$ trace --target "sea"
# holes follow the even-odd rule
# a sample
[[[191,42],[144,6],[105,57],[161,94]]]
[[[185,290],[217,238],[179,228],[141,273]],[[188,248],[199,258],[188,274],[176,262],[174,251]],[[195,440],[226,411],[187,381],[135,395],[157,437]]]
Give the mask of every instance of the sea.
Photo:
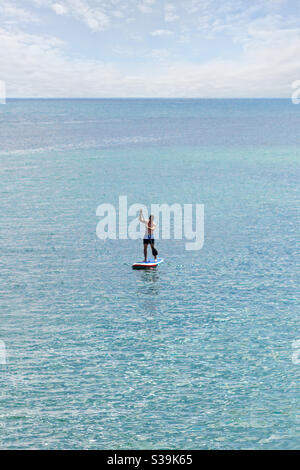
[[[0,107],[0,251],[0,449],[300,449],[300,348],[299,293],[300,107],[285,99],[10,99]],[[143,259],[142,239],[100,239],[96,234],[98,205],[110,204],[118,210],[119,196],[127,196],[128,205],[175,204],[201,204],[204,208],[204,244],[199,250],[186,250],[186,239],[158,237],[155,244],[164,263],[152,270],[132,270],[132,264]]]

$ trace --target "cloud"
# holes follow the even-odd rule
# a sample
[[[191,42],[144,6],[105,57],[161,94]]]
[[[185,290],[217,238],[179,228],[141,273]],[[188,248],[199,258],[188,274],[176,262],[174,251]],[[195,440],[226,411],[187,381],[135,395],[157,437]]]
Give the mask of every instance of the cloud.
[[[1,0],[0,9],[0,16],[5,23],[12,23],[16,24],[25,23],[39,23],[40,19],[30,11],[24,9],[19,7],[13,3],[9,1]]]
[[[137,7],[139,11],[145,14],[147,14],[153,12],[152,8],[149,6],[145,4],[138,4]]]
[[[279,11],[285,0],[253,0],[249,3],[245,0],[226,0],[222,3],[218,0],[178,0],[163,2],[158,2],[154,0],[111,0],[27,0],[37,6],[48,8],[60,15],[66,15],[84,23],[90,29],[94,31],[104,31],[122,18],[124,23],[130,18],[136,17],[136,13],[142,13],[150,17],[163,20],[167,23],[171,23],[180,20],[180,27],[209,38],[222,34],[233,37],[237,40],[243,35],[248,23],[256,18]],[[153,23],[153,30],[158,29]]]
[[[250,2],[243,0],[226,0],[222,3],[218,0],[180,0],[181,7],[185,14],[182,28],[191,32],[191,31],[206,39],[213,39],[217,37],[224,36],[231,38],[236,43],[242,42],[247,39],[249,27],[256,22],[260,22],[262,28],[285,28],[298,23],[297,15],[292,10],[290,17],[286,12],[282,17],[279,13],[279,10],[286,0],[253,0]]]
[[[300,78],[300,30],[297,18],[280,10],[280,3],[275,0],[253,0],[250,5],[241,0],[224,0],[223,4],[216,0],[180,0],[163,4],[152,0],[56,0],[29,0],[37,7],[44,7],[40,10],[43,29],[53,28],[52,22],[47,23],[47,14],[68,15],[70,21],[66,35],[68,42],[61,41],[55,34],[30,34],[20,30],[23,24],[26,31],[30,29],[30,22],[39,20],[32,13],[7,0],[1,0],[0,9],[2,29],[0,26],[0,80],[6,80],[8,96],[81,97],[139,96],[184,97],[253,97],[290,96],[290,84]],[[99,32],[94,42],[89,34],[89,44],[96,45],[87,51],[91,57],[100,42],[106,46],[105,61],[84,59],[84,46],[80,52],[81,59],[77,58],[77,49],[72,42],[78,29],[75,19],[82,22],[92,31]],[[203,38],[208,46],[209,54],[201,64],[196,54],[187,55],[191,49],[196,51]],[[150,37],[168,37],[168,48],[151,49]],[[143,17],[136,15],[136,22],[129,24],[126,20],[133,19],[140,4],[157,14]],[[225,38],[229,47],[225,51],[208,40],[217,38]],[[173,32],[163,22],[171,23],[181,17]],[[237,53],[230,55],[230,47],[238,43]],[[121,20],[123,29],[120,35],[115,25]],[[105,33],[110,26],[114,27],[113,41],[111,32]],[[276,12],[271,6],[275,1],[278,8]],[[80,28],[84,40],[84,29]],[[189,47],[185,45],[184,41],[189,41]],[[38,31],[39,25],[35,26],[34,31]]]
[[[56,14],[59,15],[63,15],[67,13],[68,11],[67,7],[58,3],[55,3],[51,5],[51,7]]]
[[[55,37],[41,36],[6,30],[0,27],[0,41],[3,47],[0,59],[1,80],[6,82],[8,96],[31,96],[36,97],[47,96],[51,97],[90,96],[108,96],[112,90],[123,78],[117,67],[111,64],[105,64],[99,61],[87,60],[72,60],[65,55],[66,44]]]
[[[125,17],[125,13],[119,10],[114,10],[116,11],[112,11],[112,15],[117,18],[123,18]]]
[[[111,11],[111,3],[104,2],[100,1],[100,6],[98,0],[62,0],[59,2],[54,2],[51,0],[31,0],[36,6],[41,7],[48,8],[55,12],[58,15],[68,15],[82,22],[93,31],[104,31],[110,24],[110,17],[105,10],[105,6],[109,6]]]
[[[176,8],[174,5],[170,4],[166,4],[165,7],[165,12],[164,17],[166,22],[171,22],[176,21],[180,18],[179,17],[176,13]]]
[[[154,61],[151,75],[142,67],[139,73],[132,74],[129,69],[122,71],[117,65],[94,60],[73,60],[66,55],[66,44],[55,37],[33,35],[0,29],[0,39],[2,46],[0,61],[1,79],[6,81],[8,96],[33,97],[107,97],[116,96],[123,97],[152,96],[169,97],[255,97],[290,96],[291,84],[294,80],[299,78],[300,62],[300,32],[297,28],[281,31],[268,31],[256,28],[248,33],[252,36],[245,45],[243,56],[236,60],[215,59],[203,64],[194,64],[187,61],[168,61],[168,50],[153,50],[151,54]]]
[[[151,33],[152,36],[170,36],[174,34],[172,31],[163,29],[158,29],[160,30],[156,30],[152,32]]]
[[[101,7],[94,6],[94,4],[89,4],[88,2],[81,0],[68,0],[69,6],[71,10],[73,15],[77,18],[82,20],[88,27],[94,31],[100,31],[104,30],[109,26],[110,20],[108,16]]]
[[[153,7],[155,6],[156,2],[156,0],[135,0],[132,5],[133,10],[134,9],[136,8],[141,12],[145,14],[153,13]]]
[[[171,55],[169,51],[167,49],[163,48],[159,49],[153,49],[147,54],[156,60],[157,61],[166,61],[166,59],[169,59]]]

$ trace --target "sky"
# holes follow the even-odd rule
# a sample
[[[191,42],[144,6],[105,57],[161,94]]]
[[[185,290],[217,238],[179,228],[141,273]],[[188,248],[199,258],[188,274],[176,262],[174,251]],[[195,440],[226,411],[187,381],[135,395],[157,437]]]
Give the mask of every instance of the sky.
[[[7,97],[201,97],[205,98],[264,97],[290,97],[292,93],[292,83],[300,78],[300,0],[26,0],[0,0],[0,81],[5,81]]]

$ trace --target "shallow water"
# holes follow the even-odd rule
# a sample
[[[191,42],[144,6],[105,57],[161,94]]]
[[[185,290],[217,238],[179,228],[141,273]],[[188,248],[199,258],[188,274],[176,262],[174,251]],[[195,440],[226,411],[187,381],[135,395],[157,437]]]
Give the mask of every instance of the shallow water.
[[[7,106],[0,106],[1,217],[0,232],[1,262],[0,339],[6,343],[7,363],[1,366],[0,446],[9,449],[146,448],[189,449],[299,449],[299,364],[293,359],[293,342],[299,339],[299,270],[297,266],[299,223],[299,174],[300,108],[286,100],[9,100]],[[185,240],[157,240],[157,247],[165,262],[155,271],[132,271],[131,264],[142,257],[141,240],[99,240],[96,236],[96,207],[105,201],[117,206],[119,195],[128,195],[128,204],[175,203],[201,203],[205,205],[205,242],[201,251],[185,251]]]

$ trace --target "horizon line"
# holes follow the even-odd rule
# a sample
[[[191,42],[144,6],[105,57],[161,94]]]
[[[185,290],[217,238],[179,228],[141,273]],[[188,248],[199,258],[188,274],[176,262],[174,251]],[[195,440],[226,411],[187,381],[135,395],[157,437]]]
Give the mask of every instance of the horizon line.
[[[171,100],[175,99],[186,100],[244,100],[271,100],[275,99],[290,100],[290,97],[241,97],[179,97],[131,97],[120,97],[116,96],[106,97],[61,97],[42,96],[38,97],[6,97],[6,101],[9,100],[24,100],[28,99],[33,100],[40,100],[38,99],[49,100],[109,100],[114,99],[123,100],[136,100],[140,99],[147,100],[152,100],[156,99],[163,100]]]

